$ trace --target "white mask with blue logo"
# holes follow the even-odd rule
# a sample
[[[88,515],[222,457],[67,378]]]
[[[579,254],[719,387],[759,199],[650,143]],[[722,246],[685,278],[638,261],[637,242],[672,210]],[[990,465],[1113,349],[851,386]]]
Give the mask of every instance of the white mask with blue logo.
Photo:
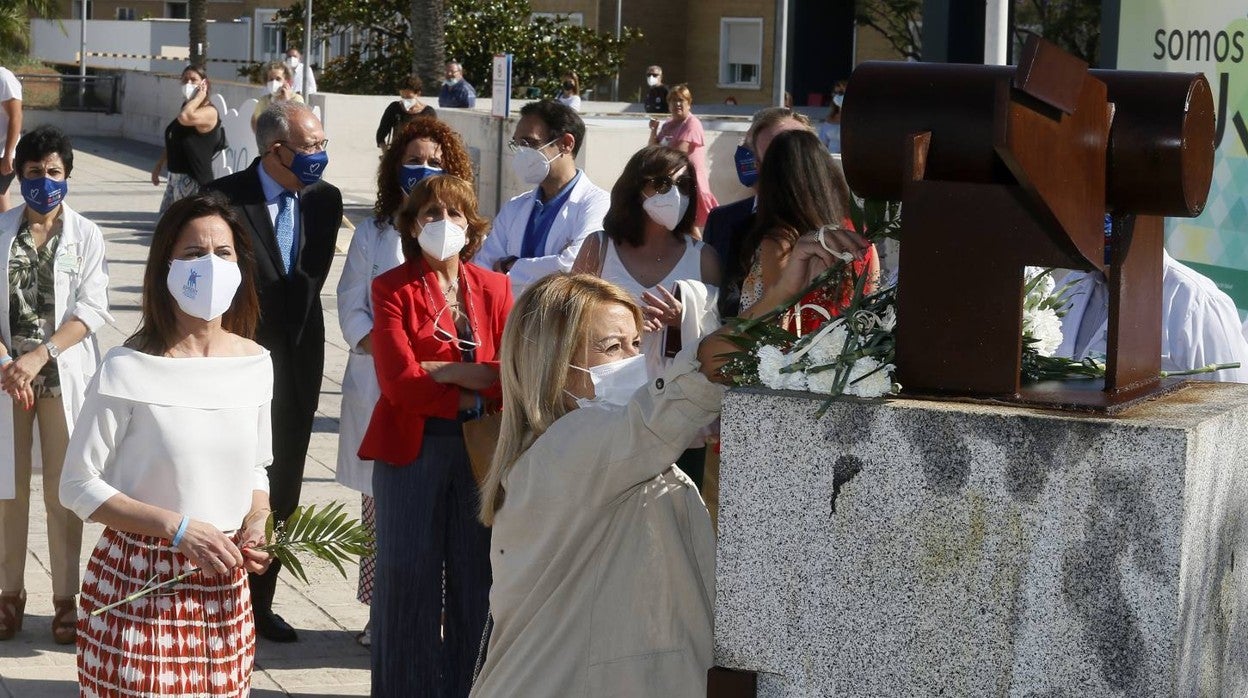
[[[195,259],[171,261],[167,282],[167,287],[180,308],[189,315],[208,321],[218,318],[228,310],[241,283],[241,272],[237,263],[223,259],[211,253]]]

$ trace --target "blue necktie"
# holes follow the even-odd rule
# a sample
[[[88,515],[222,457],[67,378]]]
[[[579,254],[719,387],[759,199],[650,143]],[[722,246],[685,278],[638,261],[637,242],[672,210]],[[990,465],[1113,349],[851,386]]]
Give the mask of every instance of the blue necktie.
[[[284,269],[284,273],[288,275],[292,269],[294,254],[294,239],[293,194],[283,191],[279,197],[278,208],[275,225],[275,234]]]

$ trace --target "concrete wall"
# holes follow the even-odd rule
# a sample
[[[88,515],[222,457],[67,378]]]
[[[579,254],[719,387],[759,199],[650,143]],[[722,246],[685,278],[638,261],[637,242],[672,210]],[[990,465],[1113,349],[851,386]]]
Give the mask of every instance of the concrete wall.
[[[392,97],[319,93],[312,96],[311,103],[322,115],[331,160],[326,177],[359,203],[373,201],[379,153],[374,138],[378,120]],[[178,75],[125,72],[120,114],[112,116],[31,111],[26,123],[56,123],[72,134],[115,136],[161,145],[164,131],[182,103]],[[609,190],[631,155],[647,143],[649,118],[640,112],[620,113],[620,108],[633,108],[623,103],[587,102],[583,111],[588,133],[577,162],[597,185]],[[468,147],[478,175],[477,186],[481,212],[492,216],[498,203],[524,192],[528,188],[513,175],[505,151],[500,166],[499,122],[489,115],[490,100],[479,99],[475,110],[439,109],[439,117],[459,131]],[[741,114],[702,117],[707,139],[707,154],[712,190],[723,204],[748,196],[749,192],[736,181],[732,156],[748,124],[749,107],[737,107]],[[246,102],[263,94],[261,86],[216,79],[212,80],[213,90],[227,110],[239,110],[238,120],[250,120],[251,105]],[[232,168],[245,167],[255,154],[254,142],[247,141],[248,130],[227,128],[231,148],[227,155]],[[514,102],[511,117],[502,125],[503,143],[511,139],[522,102]]]
[[[88,67],[142,71],[177,72],[185,67],[188,50],[188,22],[184,20],[132,21],[101,20],[87,20],[87,53],[115,53],[145,56],[170,56],[168,60],[155,60],[144,58],[116,58],[88,55],[87,62]],[[76,64],[80,45],[81,20],[31,20],[31,57],[54,63]],[[251,59],[251,25],[249,21],[209,21],[208,28],[210,73],[233,76],[236,63],[212,62],[212,56],[237,61]]]

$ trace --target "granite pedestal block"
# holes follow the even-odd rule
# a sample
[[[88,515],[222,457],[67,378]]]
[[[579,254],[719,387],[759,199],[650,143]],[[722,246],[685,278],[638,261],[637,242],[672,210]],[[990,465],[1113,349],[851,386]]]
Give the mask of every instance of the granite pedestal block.
[[[1248,696],[1248,642],[1244,614],[1248,591],[1248,385],[1195,383],[1111,419],[1019,408],[917,400],[837,401],[821,419],[814,416],[821,401],[805,394],[743,390],[730,392],[724,404],[716,611],[716,665],[757,672],[760,697],[866,696]]]

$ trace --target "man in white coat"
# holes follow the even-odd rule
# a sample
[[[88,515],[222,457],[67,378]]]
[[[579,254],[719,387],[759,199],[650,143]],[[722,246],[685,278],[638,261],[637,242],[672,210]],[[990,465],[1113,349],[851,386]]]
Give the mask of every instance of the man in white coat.
[[[1212,281],[1163,252],[1162,305],[1162,370],[1171,371],[1195,369],[1209,364],[1240,362],[1244,367],[1196,375],[1191,378],[1219,381],[1248,382],[1248,343],[1242,333],[1236,308],[1229,296],[1217,288]],[[1072,283],[1068,311],[1062,321],[1063,340],[1055,355],[1079,359],[1092,355],[1104,356],[1107,348],[1109,289],[1101,272],[1071,274],[1066,281]]]
[[[586,174],[576,167],[575,158],[585,140],[585,125],[577,113],[565,105],[549,100],[542,100],[524,105],[509,148],[513,151],[512,165],[518,178],[537,188],[508,201],[498,213],[482,249],[473,260],[478,265],[508,274],[516,297],[531,284],[552,273],[570,271],[585,236],[602,229],[602,221],[610,206],[610,194],[591,182]]]

